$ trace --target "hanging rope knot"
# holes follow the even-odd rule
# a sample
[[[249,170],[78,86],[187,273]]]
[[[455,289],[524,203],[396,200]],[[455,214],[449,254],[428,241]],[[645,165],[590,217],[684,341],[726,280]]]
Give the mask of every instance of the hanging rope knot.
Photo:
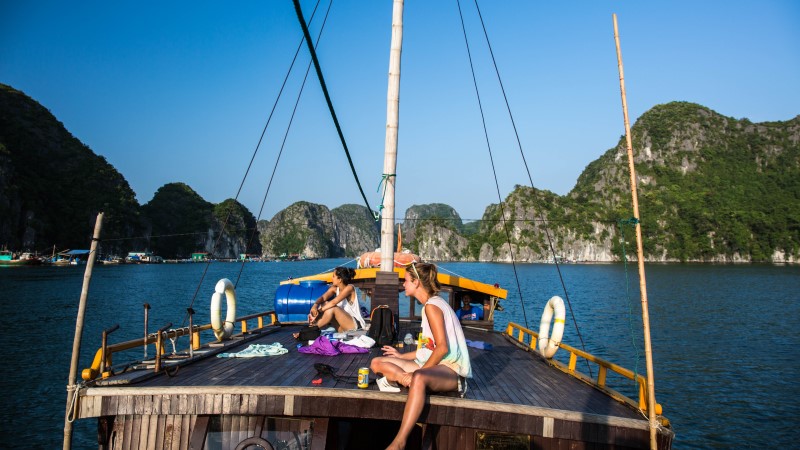
[[[389,178],[392,177],[396,177],[396,174],[384,174],[386,173],[382,174],[381,179],[378,185],[376,192],[380,192],[382,185],[384,189],[382,196],[385,196],[386,188],[386,182],[387,184]]]
[[[628,219],[620,219],[619,222],[621,224],[626,224],[634,226],[640,223],[639,219],[635,217],[632,217]]]
[[[383,192],[381,195],[381,202],[378,206],[378,211],[373,213],[374,219],[375,217],[376,223],[380,219],[382,210],[385,208],[383,203],[386,195],[386,186],[390,177],[396,177],[396,174],[387,174],[383,173],[376,192],[380,192],[383,186]]]

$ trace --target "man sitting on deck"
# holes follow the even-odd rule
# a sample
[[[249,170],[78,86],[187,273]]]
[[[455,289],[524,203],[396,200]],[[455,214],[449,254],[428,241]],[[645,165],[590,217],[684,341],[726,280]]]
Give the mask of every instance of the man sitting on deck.
[[[463,307],[457,310],[456,313],[457,317],[461,320],[483,320],[484,316],[483,308],[475,307],[471,306],[471,298],[469,294],[465,294],[462,298],[463,303]]]

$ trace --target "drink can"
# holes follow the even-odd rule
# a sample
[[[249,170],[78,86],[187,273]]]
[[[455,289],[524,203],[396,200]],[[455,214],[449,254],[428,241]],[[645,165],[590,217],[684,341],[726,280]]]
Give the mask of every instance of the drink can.
[[[418,349],[426,347],[427,342],[427,338],[423,336],[423,334],[421,331],[418,335],[418,341],[417,339]]]
[[[358,378],[357,387],[363,389],[367,389],[369,382],[369,368],[363,367],[358,369]]]

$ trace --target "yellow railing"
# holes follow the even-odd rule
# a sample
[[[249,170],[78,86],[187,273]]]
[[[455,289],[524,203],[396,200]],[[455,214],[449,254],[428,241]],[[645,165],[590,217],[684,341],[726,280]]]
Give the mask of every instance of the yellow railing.
[[[212,330],[211,324],[197,326],[193,326],[191,331],[186,327],[175,329],[171,329],[149,334],[146,338],[136,339],[102,347],[97,351],[90,367],[83,370],[81,375],[84,380],[92,380],[99,376],[106,378],[111,375],[112,358],[113,354],[151,344],[156,344],[156,360],[158,361],[165,352],[165,340],[191,335],[191,346],[194,351],[202,347],[200,336],[203,331]],[[277,316],[274,310],[236,318],[235,322],[239,323],[240,335],[277,323]],[[254,328],[248,328],[248,321],[257,321]],[[269,317],[269,323],[265,324],[265,317]]]
[[[614,398],[646,412],[648,403],[647,399],[646,378],[630,370],[563,343],[558,346],[570,354],[568,365],[554,359],[547,361],[564,372],[596,387],[610,395]],[[638,386],[638,402],[607,386],[606,381],[609,370],[629,380],[635,380]],[[535,351],[538,340],[538,333],[514,323],[509,323],[506,330],[506,335]],[[594,379],[576,370],[578,356],[598,366],[597,378]],[[655,403],[656,414],[662,415],[662,405]],[[662,422],[667,421],[663,417]]]

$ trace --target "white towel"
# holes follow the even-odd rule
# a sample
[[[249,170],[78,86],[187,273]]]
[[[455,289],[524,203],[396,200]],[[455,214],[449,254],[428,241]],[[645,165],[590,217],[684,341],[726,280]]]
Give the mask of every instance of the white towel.
[[[234,353],[221,353],[216,356],[219,358],[244,358],[268,356],[275,356],[288,353],[287,349],[283,347],[281,343],[275,343],[271,344],[252,344],[242,351]]]
[[[362,335],[347,341],[342,341],[343,343],[363,348],[372,348],[375,344],[375,340],[366,335]]]

